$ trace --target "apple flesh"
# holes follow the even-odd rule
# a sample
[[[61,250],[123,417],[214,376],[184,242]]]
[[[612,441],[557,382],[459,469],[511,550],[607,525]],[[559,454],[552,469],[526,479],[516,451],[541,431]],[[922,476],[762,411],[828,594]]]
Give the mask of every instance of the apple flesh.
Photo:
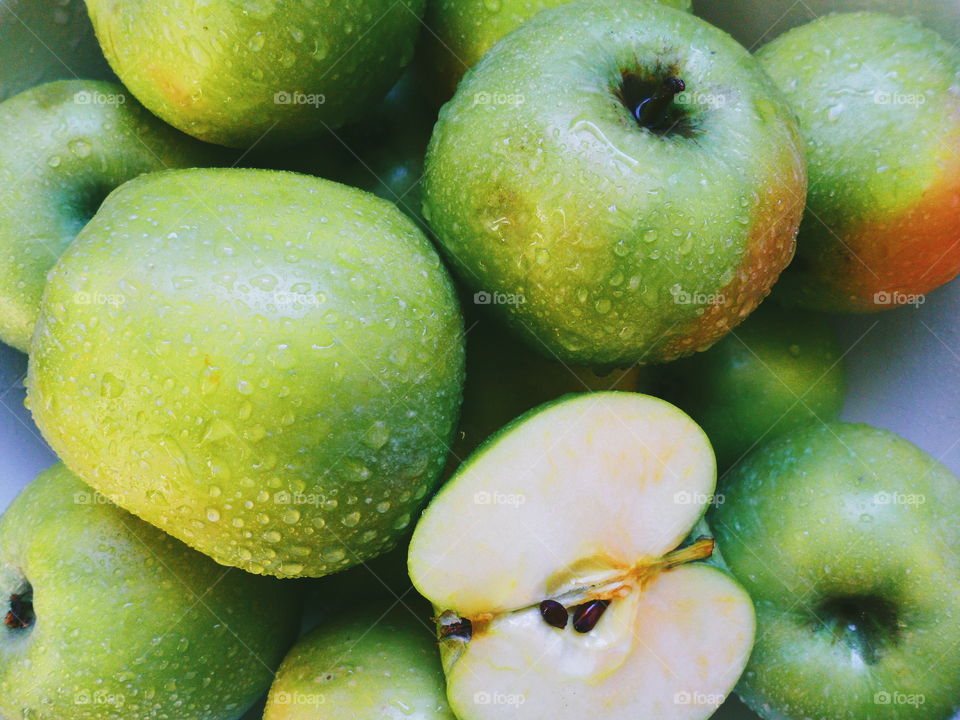
[[[269,687],[273,672],[296,637],[300,606],[299,587],[222,567],[150,525],[121,510],[58,464],[40,474],[14,501],[0,519],[0,714],[7,718],[106,720],[177,717],[195,720],[235,720]]]
[[[960,540],[956,519],[960,509],[960,481],[938,462],[895,434],[860,424],[836,423],[799,429],[766,445],[733,469],[722,488],[725,499],[710,516],[730,569],[755,599],[758,625],[757,643],[737,693],[764,719],[827,718],[834,720],[901,720],[905,717],[948,720],[960,707],[960,567],[955,550]]]
[[[348,3],[327,3],[316,0],[290,0],[280,3],[238,3],[231,0],[214,0],[193,8],[175,0],[86,0],[90,16],[105,55],[125,86],[150,110],[176,128],[205,141],[243,149],[259,144],[292,144],[364,116],[385,95],[412,57],[425,0],[358,0]]]
[[[758,58],[792,103],[806,138],[810,181],[809,209],[800,231],[797,256],[777,290],[784,299],[809,309],[839,312],[874,312],[922,302],[922,296],[952,279],[960,270],[960,95],[956,89],[960,69],[960,49],[915,22],[872,12],[831,15],[784,34],[758,52]]]
[[[0,340],[26,352],[38,315],[41,296],[48,271],[111,190],[140,174],[171,168],[213,164],[221,158],[212,149],[169,127],[141,107],[120,84],[87,80],[65,80],[34,87],[0,104],[0,185],[7,188],[0,212],[0,255],[7,259],[0,267]]]
[[[454,429],[463,381],[463,327],[452,284],[429,241],[396,206],[359,190],[303,175],[258,170],[183,170],[145,175],[115,190],[50,273],[29,366],[28,401],[40,430],[67,465],[103,493],[121,495],[120,505],[224,564],[285,577],[328,575],[393,548],[436,485]]]
[[[643,717],[708,718],[740,676],[753,640],[754,622],[750,599],[738,584],[717,568],[693,561],[708,558],[714,545],[708,537],[680,547],[702,514],[715,485],[715,465],[707,437],[685,414],[662,400],[631,393],[595,393],[569,398],[538,408],[498,433],[465,462],[430,504],[416,528],[410,545],[409,568],[414,585],[435,607],[450,706],[461,720],[486,720],[510,717],[584,717],[601,709],[609,720]]]
[[[689,413],[708,435],[717,455],[719,468],[725,470],[761,444],[803,425],[836,421],[844,406],[846,378],[840,347],[832,328],[823,316],[802,311],[783,309],[766,302],[740,326],[706,352],[667,365],[660,372],[660,395]]]
[[[302,638],[284,660],[271,689],[263,720],[315,720],[320,717],[335,717],[365,719],[456,720],[448,707],[444,691],[444,678],[432,628],[405,608],[385,612],[379,605],[374,604],[338,617]]]
[[[471,67],[500,39],[542,10],[563,5],[570,0],[434,0],[428,3],[423,22],[428,31],[423,33],[419,55],[422,59],[418,67],[425,87],[439,106],[453,95],[462,76]],[[662,4],[684,10],[690,10],[691,0],[659,0]]]
[[[473,68],[440,115],[427,155],[424,213],[452,265],[471,290],[502,298],[491,308],[532,346],[569,364],[605,367],[669,361],[709,347],[755,309],[792,257],[806,190],[802,140],[786,102],[752,57],[730,37],[690,14],[649,2],[614,0],[605,3],[575,2],[542,11],[504,39]]]

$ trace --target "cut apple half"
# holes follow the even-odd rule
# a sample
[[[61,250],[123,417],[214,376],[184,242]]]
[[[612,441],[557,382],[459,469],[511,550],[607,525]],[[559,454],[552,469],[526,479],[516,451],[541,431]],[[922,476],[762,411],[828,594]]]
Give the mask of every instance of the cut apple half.
[[[569,396],[528,413],[492,437],[467,460],[430,504],[415,530],[409,551],[409,571],[415,587],[434,604],[450,704],[461,720],[512,718],[581,719],[600,712],[605,720],[709,718],[738,680],[752,648],[755,625],[752,601],[736,581],[720,569],[698,562],[711,556],[714,541],[706,536],[684,543],[711,501],[716,477],[714,454],[703,431],[683,412],[662,400],[632,393],[609,392]]]

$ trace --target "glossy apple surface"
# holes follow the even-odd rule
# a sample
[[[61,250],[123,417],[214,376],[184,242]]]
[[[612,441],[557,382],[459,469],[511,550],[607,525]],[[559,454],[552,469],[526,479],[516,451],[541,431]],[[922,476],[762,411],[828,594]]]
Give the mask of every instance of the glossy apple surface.
[[[119,508],[59,464],[41,473],[0,517],[0,674],[0,713],[7,718],[94,720],[188,717],[200,720],[232,720],[239,717],[269,687],[274,671],[297,635],[300,601],[298,584],[258,577],[222,566]]]
[[[810,180],[808,207],[798,239],[797,257],[777,290],[783,297],[809,309],[837,312],[874,312],[922,302],[922,296],[951,280],[960,269],[960,49],[914,21],[873,13],[831,15],[788,32],[760,50],[757,56],[795,108],[806,140]]]
[[[463,371],[462,320],[450,280],[426,237],[394,206],[365,192],[309,176],[258,170],[180,170],[143,176],[115,191],[58,262],[50,277],[31,354],[28,401],[41,431],[68,466],[103,492],[122,495],[121,505],[224,564],[281,576],[319,576],[344,569],[391,549],[435,487],[446,456],[460,402]]]
[[[143,173],[172,168],[215,164],[222,159],[211,146],[206,146],[163,123],[143,108],[120,84],[85,80],[64,80],[32,88],[0,104],[0,182],[7,190],[0,211],[0,253],[7,260],[0,265],[0,339],[26,352],[39,312],[40,300],[48,271],[110,192],[123,183]]]
[[[838,423],[802,428],[773,441],[735,467],[721,489],[726,499],[709,516],[729,567],[755,600],[758,622],[757,643],[737,693],[763,718],[831,718],[837,720],[900,720],[908,717],[936,720],[950,719],[960,706],[960,568],[955,549],[960,539],[955,519],[960,509],[960,481],[939,462],[891,432],[858,424]]]
[[[475,66],[441,113],[427,155],[424,213],[452,265],[473,292],[489,293],[494,311],[529,343],[571,364],[607,367],[667,361],[710,346],[754,310],[792,257],[806,186],[802,143],[788,106],[754,59],[725,34],[690,14],[652,3],[617,0],[602,3],[576,2],[543,11],[505,38]],[[683,81],[686,92],[653,104],[652,117],[637,118],[636,113],[665,88]]]
[[[452,97],[464,73],[471,67],[500,39],[542,10],[564,4],[570,0],[433,0],[428,2],[424,20],[426,31],[421,39],[423,59],[419,69],[426,90],[438,104]],[[680,9],[690,10],[690,0],[659,0],[662,4]]]
[[[388,91],[412,57],[425,0],[359,0],[348,3],[330,3],[320,0],[254,1],[214,0],[197,5],[183,0],[88,0],[87,5],[103,51],[123,83],[147,108],[172,125],[202,140],[245,149],[259,143],[290,144],[364,116]]]

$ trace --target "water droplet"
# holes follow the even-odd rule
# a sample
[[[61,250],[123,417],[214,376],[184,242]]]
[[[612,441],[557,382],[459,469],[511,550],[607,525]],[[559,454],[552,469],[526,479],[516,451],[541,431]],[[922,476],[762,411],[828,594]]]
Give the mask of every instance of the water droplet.
[[[100,395],[103,397],[113,399],[120,397],[123,393],[125,389],[125,382],[111,373],[107,372],[101,377]]]

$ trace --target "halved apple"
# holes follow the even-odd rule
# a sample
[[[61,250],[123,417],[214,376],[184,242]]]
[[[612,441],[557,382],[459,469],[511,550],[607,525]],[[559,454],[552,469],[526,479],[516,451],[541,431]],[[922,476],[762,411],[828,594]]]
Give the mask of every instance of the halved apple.
[[[714,454],[703,431],[683,412],[662,400],[633,393],[610,392],[570,396],[531,411],[495,435],[464,463],[426,510],[410,542],[409,569],[414,586],[434,604],[450,705],[460,720],[493,720],[509,717],[579,719],[602,713],[604,720],[650,719],[689,720],[709,717],[738,680],[751,650],[755,626],[753,606],[748,594],[723,570],[694,561],[709,558],[714,546],[710,537],[683,544],[712,498],[716,477]]]

